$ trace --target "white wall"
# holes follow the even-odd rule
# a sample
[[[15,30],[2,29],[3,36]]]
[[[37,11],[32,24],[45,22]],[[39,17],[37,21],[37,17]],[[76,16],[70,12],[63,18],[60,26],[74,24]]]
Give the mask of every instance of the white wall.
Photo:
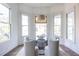
[[[36,38],[36,33],[35,35],[36,31],[35,33],[36,29],[34,19],[34,15],[30,14],[32,15],[29,15],[29,19],[28,30],[29,31],[28,34],[30,38],[30,39],[35,40]]]
[[[54,38],[53,33],[54,35],[53,30],[53,25],[54,27],[53,22],[53,15],[48,14],[47,17],[48,15],[47,20],[48,18],[47,27],[47,36],[48,40],[53,40],[53,36]]]
[[[10,14],[11,26],[11,39],[8,41],[1,43],[0,44],[0,55],[3,55],[10,51],[18,45],[18,15],[17,11],[18,13],[17,5],[15,4],[7,4],[7,5],[11,10],[10,9]]]
[[[31,10],[33,10],[32,7],[26,6],[28,5],[21,4],[17,5],[19,6],[19,9],[21,13],[28,14],[32,14],[33,11]]]

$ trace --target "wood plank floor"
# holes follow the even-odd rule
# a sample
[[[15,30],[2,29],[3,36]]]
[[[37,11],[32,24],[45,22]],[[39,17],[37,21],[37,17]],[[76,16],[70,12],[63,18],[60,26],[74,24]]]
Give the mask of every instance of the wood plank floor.
[[[59,48],[59,56],[79,56],[79,54],[78,54],[67,47],[63,45],[60,45]],[[16,56],[23,47],[23,45],[22,45],[20,46],[19,46],[14,49],[8,53],[3,56]]]
[[[72,56],[79,56],[79,54],[78,54],[67,47],[63,45],[60,45],[60,49],[63,49],[61,50],[63,51],[60,50],[60,53],[64,52],[65,55]]]
[[[16,56],[19,51],[23,48],[23,45],[21,45],[17,47],[13,49],[13,50],[3,56]]]

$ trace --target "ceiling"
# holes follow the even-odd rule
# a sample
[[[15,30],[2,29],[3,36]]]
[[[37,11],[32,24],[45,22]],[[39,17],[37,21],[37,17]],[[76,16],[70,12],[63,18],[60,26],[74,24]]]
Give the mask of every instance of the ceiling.
[[[26,5],[30,7],[48,7],[55,6],[64,5],[64,3],[22,3],[22,5],[25,5],[26,7]]]

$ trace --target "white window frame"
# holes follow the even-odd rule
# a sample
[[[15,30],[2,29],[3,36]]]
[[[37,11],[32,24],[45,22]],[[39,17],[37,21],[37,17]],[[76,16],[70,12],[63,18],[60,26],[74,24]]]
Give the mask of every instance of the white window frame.
[[[66,14],[66,19],[67,17],[66,22],[66,36],[67,40],[69,40],[73,42],[75,42],[75,41],[76,37],[75,39],[76,34],[75,29],[76,31],[75,27],[76,29],[75,22],[76,22],[75,19],[75,11],[73,10],[71,11],[70,12]],[[70,39],[68,39],[68,14],[72,13],[73,12],[74,13],[73,17],[74,17],[73,21],[73,25],[72,36],[72,40]]]
[[[9,39],[5,40],[1,42],[0,43],[2,43],[10,40],[11,38],[11,28],[10,17],[10,11],[11,9],[2,4],[0,5],[2,5],[8,9],[9,10],[8,17],[9,17],[8,20],[9,18],[9,23],[4,22],[3,24],[8,24],[10,28],[9,31]],[[0,23],[2,23],[1,21]]]
[[[55,26],[57,27],[58,26],[60,27],[60,36],[58,37],[61,37],[61,22],[62,18],[60,21],[60,25],[59,25],[55,25],[55,24],[55,22],[52,23],[54,23],[54,35],[55,37]],[[56,16],[60,16],[61,19],[61,14],[59,14],[54,16],[54,22],[55,20],[55,18]],[[57,34],[57,36],[58,36],[58,35]]]
[[[23,28],[23,27],[27,27],[26,31],[27,29],[27,34],[25,35],[23,35],[23,29],[22,32],[22,36],[25,37],[23,36],[28,36],[28,24],[26,25],[22,25],[22,30]],[[29,15],[22,14],[21,17],[24,16],[26,16],[28,19],[25,19],[28,21],[29,17],[27,16]],[[21,22],[23,19],[22,17],[22,19]],[[28,22],[27,22],[27,23],[28,23]]]

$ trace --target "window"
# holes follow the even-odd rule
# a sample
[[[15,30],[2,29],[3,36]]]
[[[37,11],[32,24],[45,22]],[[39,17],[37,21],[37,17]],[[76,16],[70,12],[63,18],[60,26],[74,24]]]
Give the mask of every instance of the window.
[[[61,36],[61,15],[56,15],[58,16],[54,16],[54,35],[57,36]]]
[[[36,23],[36,40],[37,39],[39,38],[37,36],[43,35],[44,33],[45,36],[45,40],[47,36],[46,37],[47,33],[46,34],[47,30],[47,24],[45,23]]]
[[[70,40],[74,40],[74,12],[71,12],[67,14],[67,38]]]
[[[4,6],[1,4],[0,5],[0,42],[4,42],[5,41],[10,40],[10,29],[9,16],[9,9]]]
[[[22,15],[22,36],[27,36],[28,34],[28,16],[24,15]]]

